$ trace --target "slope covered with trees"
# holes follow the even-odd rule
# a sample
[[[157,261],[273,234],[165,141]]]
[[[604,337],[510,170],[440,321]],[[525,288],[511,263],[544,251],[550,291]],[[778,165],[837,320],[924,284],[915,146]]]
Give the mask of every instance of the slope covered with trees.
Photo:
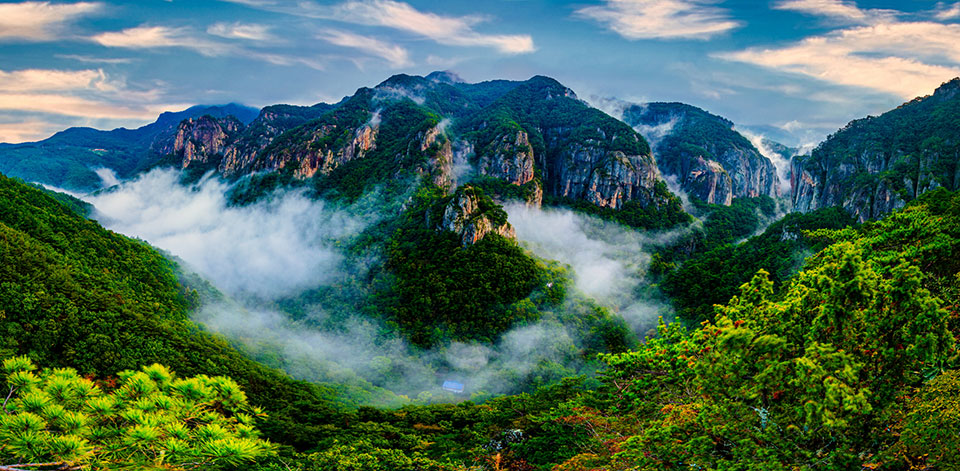
[[[810,211],[821,207],[841,206],[861,221],[881,217],[926,192],[941,187],[952,191],[960,188],[960,127],[960,77],[941,85],[932,95],[917,98],[881,115],[854,120],[830,136],[808,155],[793,160],[792,201],[798,211]]]

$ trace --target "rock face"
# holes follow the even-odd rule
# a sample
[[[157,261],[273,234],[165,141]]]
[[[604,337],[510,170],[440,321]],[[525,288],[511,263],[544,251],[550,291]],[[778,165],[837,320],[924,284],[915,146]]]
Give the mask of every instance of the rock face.
[[[480,241],[488,234],[495,233],[507,238],[516,239],[515,229],[506,221],[507,216],[503,209],[497,205],[475,188],[471,186],[465,186],[458,189],[454,194],[444,210],[442,220],[438,229],[457,233],[463,247],[472,245]]]
[[[190,118],[183,121],[179,124],[172,139],[160,145],[158,151],[165,155],[172,154],[181,158],[181,168],[186,168],[197,163],[206,164],[213,158],[219,158],[232,140],[244,127],[240,121],[231,116],[219,118],[206,115],[196,118]]]
[[[941,187],[953,190],[960,188],[960,119],[960,79],[954,79],[938,88],[932,96],[918,98],[880,116],[855,120],[820,144],[810,155],[793,158],[791,172],[791,198],[795,210],[805,212],[831,206],[841,206],[862,222],[880,217],[902,207],[909,201],[928,191]]]
[[[628,201],[634,201],[643,206],[662,203],[653,188],[661,177],[645,140],[630,127],[579,100],[572,90],[547,77],[534,77],[504,95],[468,122],[467,128],[473,132],[472,144],[476,150],[474,161],[480,174],[523,188],[521,192],[528,204],[540,205],[545,193],[559,199],[585,201],[601,207],[619,209]]]
[[[534,179],[534,159],[533,150],[529,142],[528,134],[522,130],[496,137],[486,150],[478,154],[478,160],[477,167],[479,172],[484,175],[503,180],[514,185],[522,185]]]
[[[665,175],[676,178],[682,189],[692,196],[708,203],[730,205],[733,198],[762,196],[777,197],[779,193],[779,182],[774,164],[757,149],[750,141],[733,129],[733,123],[696,107],[679,103],[646,103],[648,104],[627,106],[622,119],[642,133],[651,136],[660,171]]]
[[[731,205],[733,196],[732,180],[727,172],[719,162],[707,160],[699,155],[696,160],[690,163],[689,170],[681,173],[685,179],[680,182],[681,188],[688,188],[690,193],[707,202],[712,204]]]
[[[660,177],[653,159],[648,155],[628,155],[621,151],[609,151],[599,146],[570,143],[551,161],[546,157],[541,160],[543,167],[547,169],[545,177],[552,185],[547,185],[555,196],[587,201],[597,206],[620,209],[626,201],[635,200],[645,206],[653,202],[649,192]]]
[[[184,120],[178,125],[172,136],[162,137],[153,144],[154,152],[163,155],[172,155],[181,159],[181,168],[186,168],[192,165],[217,163],[219,172],[227,175],[239,173],[249,169],[255,161],[259,153],[266,148],[276,137],[306,121],[312,116],[329,108],[329,105],[320,104],[313,107],[299,107],[287,105],[277,105],[264,108],[248,127],[232,116],[216,117],[208,115]]]
[[[234,175],[253,167],[258,155],[272,143],[279,136],[331,110],[334,106],[321,103],[310,107],[286,105],[276,105],[265,107],[236,141],[224,151],[224,155],[220,167],[221,174]]]
[[[619,209],[631,201],[643,207],[669,205],[669,211],[680,211],[679,201],[660,183],[659,171],[645,139],[629,126],[580,101],[572,90],[547,77],[536,77],[524,82],[497,81],[469,84],[446,72],[423,77],[396,75],[372,89],[362,88],[335,106],[295,107],[280,105],[265,108],[250,125],[213,118],[183,122],[172,145],[159,147],[161,152],[181,156],[184,168],[194,162],[215,163],[224,176],[239,176],[256,172],[281,171],[298,180],[329,175],[346,166],[326,187],[339,192],[348,184],[353,195],[386,179],[415,175],[445,190],[473,181],[498,198],[520,199],[538,207],[546,196],[570,203],[582,201],[604,208]],[[454,143],[449,136],[456,136],[457,155],[465,155],[473,170],[461,173],[454,163]],[[722,183],[706,181],[705,185],[725,189]],[[480,222],[475,233],[482,235],[486,229]]]

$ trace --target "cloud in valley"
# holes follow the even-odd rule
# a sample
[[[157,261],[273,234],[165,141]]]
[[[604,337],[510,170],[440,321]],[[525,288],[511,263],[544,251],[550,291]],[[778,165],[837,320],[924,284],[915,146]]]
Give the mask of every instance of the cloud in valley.
[[[610,306],[623,317],[638,334],[655,324],[657,317],[666,306],[659,302],[637,295],[636,291],[642,284],[651,259],[650,249],[652,245],[670,243],[686,232],[687,228],[666,232],[643,233],[612,223],[564,209],[543,209],[514,204],[506,208],[521,244],[539,257],[564,263],[572,268],[575,286],[578,291],[597,300],[601,305]]]
[[[228,185],[215,179],[203,180],[195,189],[177,184],[179,175],[172,171],[154,171],[112,190],[87,198],[97,209],[96,217],[107,227],[130,236],[138,237],[185,260],[189,266],[212,281],[214,285],[232,295],[251,295],[265,297],[292,294],[309,287],[329,282],[338,274],[342,256],[335,246],[337,242],[356,234],[371,221],[365,217],[353,216],[292,192],[271,200],[245,207],[229,207],[224,195]]]

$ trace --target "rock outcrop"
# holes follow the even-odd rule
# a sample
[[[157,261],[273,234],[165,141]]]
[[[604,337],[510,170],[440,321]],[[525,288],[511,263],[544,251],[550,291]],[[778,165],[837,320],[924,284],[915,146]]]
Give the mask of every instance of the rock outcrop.
[[[730,205],[733,197],[732,180],[727,172],[719,162],[707,160],[700,156],[691,163],[689,170],[680,174],[685,178],[679,182],[682,188],[687,188],[688,192],[709,203],[713,204]]]
[[[257,117],[232,144],[225,151],[219,170],[226,175],[235,175],[253,167],[258,156],[277,138],[284,133],[320,116],[334,108],[334,106],[321,103],[310,107],[287,105],[274,105],[263,108]]]
[[[512,239],[516,238],[515,230],[507,221],[507,215],[505,211],[479,190],[471,186],[463,186],[456,191],[444,209],[443,216],[438,229],[457,233],[463,247],[472,245],[483,239],[487,234],[494,233],[504,237]]]
[[[679,103],[648,103],[641,105],[631,105],[624,110],[623,119],[642,133],[646,133],[656,138],[653,142],[654,151],[660,171],[665,175],[676,178],[682,189],[693,197],[709,203],[729,205],[736,197],[779,196],[779,182],[776,169],[772,161],[766,157],[746,138],[733,129],[733,123],[696,107]]]
[[[476,151],[474,161],[480,175],[500,180],[511,185],[525,187],[519,192],[529,204],[539,205],[545,193],[559,199],[585,201],[600,207],[619,209],[628,201],[634,201],[643,206],[660,203],[653,188],[661,177],[646,140],[632,128],[579,100],[572,90],[547,77],[534,77],[507,93],[473,118],[467,128],[473,131],[473,144]]]
[[[477,168],[480,174],[503,180],[514,185],[522,185],[534,179],[534,159],[533,150],[529,142],[528,133],[519,130],[514,133],[509,133],[498,136],[477,156]]]
[[[960,79],[954,79],[938,88],[933,95],[915,99],[879,116],[855,120],[829,137],[808,155],[793,158],[791,172],[791,199],[795,210],[805,212],[832,206],[841,206],[862,222],[889,214],[925,192],[941,187],[953,190],[960,188],[960,120]]]
[[[175,155],[181,159],[181,168],[186,168],[197,163],[206,164],[214,158],[219,159],[225,150],[244,127],[239,120],[231,116],[220,118],[205,115],[200,117],[186,119],[179,124],[172,138],[158,145],[157,151],[163,155]]]
[[[650,155],[629,155],[621,151],[611,151],[590,143],[571,143],[564,146],[552,160],[547,155],[541,160],[542,166],[546,169],[545,178],[554,195],[559,197],[587,201],[597,206],[620,209],[626,201],[635,200],[645,206],[653,203],[650,191],[660,178],[655,162]]]

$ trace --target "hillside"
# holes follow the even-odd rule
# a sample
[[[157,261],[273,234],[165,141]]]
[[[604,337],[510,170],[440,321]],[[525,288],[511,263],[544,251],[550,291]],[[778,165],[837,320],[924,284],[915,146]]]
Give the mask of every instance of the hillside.
[[[861,221],[882,217],[924,193],[940,187],[950,190],[960,189],[960,132],[957,125],[960,120],[960,77],[943,84],[931,95],[917,98],[881,115],[855,120],[826,139],[809,156],[796,158],[793,162],[791,198],[796,211],[809,211],[824,207],[841,206]]]
[[[654,103],[627,106],[622,113],[624,122],[642,131],[650,133],[656,138],[654,150],[661,173],[676,179],[679,187],[692,196],[707,203],[729,205],[734,198],[765,196],[776,198],[779,194],[778,178],[773,163],[758,150],[749,140],[733,129],[733,123],[696,107],[680,103]]]
[[[121,179],[130,177],[154,164],[160,155],[151,150],[156,139],[169,135],[182,120],[208,115],[215,117],[236,116],[241,122],[249,122],[256,116],[256,110],[241,105],[232,104],[221,106],[196,106],[180,112],[164,112],[155,122],[136,129],[121,128],[110,131],[102,131],[89,128],[70,128],[42,141],[17,144],[0,144],[0,173],[18,177],[30,181],[75,191],[92,191],[102,187],[102,179],[96,171],[103,168],[111,170]]]

